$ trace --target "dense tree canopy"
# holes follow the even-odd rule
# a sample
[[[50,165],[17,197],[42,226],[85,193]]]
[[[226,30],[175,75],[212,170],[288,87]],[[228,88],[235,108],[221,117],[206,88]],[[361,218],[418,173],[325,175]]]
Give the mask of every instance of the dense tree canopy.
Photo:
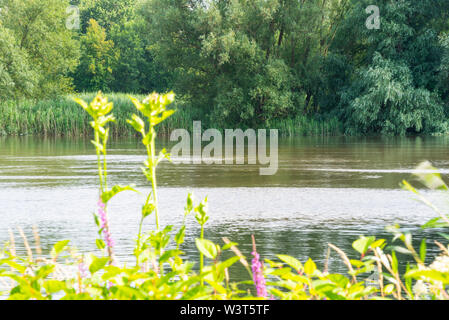
[[[0,24],[0,102],[9,98],[17,98],[21,96],[31,96],[34,89],[34,86],[37,78],[37,74],[33,72],[28,64],[26,52],[20,49],[10,31]]]
[[[74,38],[72,32],[66,28],[66,11],[69,1],[57,0],[1,0],[0,5],[2,9],[0,15],[0,33],[4,42],[8,41],[4,48],[0,49],[0,61],[9,59],[12,63],[8,72],[12,82],[4,79],[0,80],[2,82],[14,83],[14,89],[8,89],[15,92],[15,96],[24,95],[32,95],[38,97],[56,94],[70,90],[72,86],[72,80],[68,75],[76,66],[78,62],[78,43]]]
[[[0,98],[39,97],[66,91],[74,84],[77,91],[115,91],[141,93],[174,89],[190,107],[200,109],[202,114],[218,126],[267,126],[275,120],[304,115],[315,118],[339,117],[347,134],[369,134],[373,133],[396,134],[446,132],[449,107],[449,1],[445,0],[349,0],[80,0],[71,2],[60,0],[0,0]],[[79,6],[80,27],[77,31],[65,28],[68,4]],[[378,28],[368,26],[375,21],[373,3],[379,10]]]
[[[87,90],[91,89],[107,91],[112,80],[112,75],[113,69],[117,63],[119,58],[119,52],[114,50],[114,42],[111,40],[106,40],[106,34],[105,29],[100,26],[95,19],[90,19],[87,29],[85,34],[81,36],[81,53],[80,62],[76,73],[75,82],[77,88]]]
[[[353,71],[350,84],[339,89],[342,99],[338,110],[348,122],[347,127],[349,132],[377,132],[403,134],[407,132],[431,132],[445,130],[442,121],[445,117],[445,110],[441,96],[437,90],[439,85],[438,75],[444,68],[444,49],[439,37],[443,36],[445,22],[448,18],[449,1],[389,1],[377,1],[380,8],[382,25],[378,31],[360,27],[366,16],[362,10],[371,2],[367,1],[359,1],[349,12],[347,22],[335,46],[335,51],[348,57]]]
[[[177,90],[193,97],[194,101],[207,110],[213,119],[224,123],[253,125],[268,122],[272,118],[285,117],[296,112],[305,112],[312,108],[314,96],[320,81],[323,58],[328,52],[340,23],[349,5],[349,1],[321,1],[272,0],[206,1],[148,0],[142,10],[148,22],[148,32],[155,41],[155,53],[159,61],[176,74],[175,85]]]

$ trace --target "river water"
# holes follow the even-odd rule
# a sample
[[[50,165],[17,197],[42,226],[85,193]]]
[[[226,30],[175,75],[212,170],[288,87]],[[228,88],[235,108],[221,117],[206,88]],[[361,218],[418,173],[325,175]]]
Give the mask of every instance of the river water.
[[[384,227],[397,223],[414,234],[417,242],[426,236],[431,254],[435,255],[437,251],[430,240],[442,240],[435,230],[422,231],[419,226],[437,215],[409,193],[400,189],[399,183],[403,178],[413,182],[412,171],[422,160],[430,160],[445,176],[449,171],[449,137],[373,138],[325,137],[311,138],[279,139],[279,170],[275,176],[259,176],[259,165],[219,165],[162,163],[158,170],[161,224],[180,226],[187,193],[192,190],[198,200],[208,196],[210,219],[206,227],[206,238],[222,244],[221,238],[225,236],[238,243],[241,250],[249,257],[251,250],[251,234],[255,235],[259,251],[263,258],[273,258],[275,254],[289,254],[303,261],[311,256],[321,267],[326,259],[327,243],[333,243],[355,257],[351,244],[360,234],[391,238]],[[22,227],[32,243],[32,225],[38,227],[44,252],[48,252],[56,241],[68,239],[82,251],[95,249],[96,229],[92,216],[98,197],[95,150],[87,139],[4,137],[0,139],[0,243],[8,240],[8,228],[14,230],[18,252],[25,252],[16,226]],[[110,184],[136,184],[142,195],[126,192],[119,195],[110,202],[109,209],[112,233],[117,245],[117,255],[120,261],[133,261],[131,254],[137,232],[140,210],[149,187],[139,168],[145,159],[145,152],[139,140],[130,138],[111,141],[109,147],[108,168]],[[193,216],[188,218],[186,243],[183,249],[187,257],[197,260],[194,239],[199,235],[199,228]],[[328,264],[332,271],[341,271],[345,269],[336,254],[332,253]],[[440,204],[445,204],[441,194],[426,192],[429,197]],[[154,226],[154,220],[149,219],[144,228],[150,231]],[[159,141],[158,147],[169,146],[168,141]],[[236,277],[243,279],[247,276],[237,272]]]

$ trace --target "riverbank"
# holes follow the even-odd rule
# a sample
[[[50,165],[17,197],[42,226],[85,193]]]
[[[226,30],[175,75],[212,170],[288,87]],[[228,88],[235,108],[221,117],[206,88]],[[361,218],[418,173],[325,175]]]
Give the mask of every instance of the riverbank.
[[[9,135],[14,136],[25,135],[48,136],[87,136],[91,134],[88,115],[68,96],[47,100],[38,101],[32,100],[24,100],[19,102],[11,101],[0,103],[0,135]],[[343,125],[335,118],[328,120],[319,120],[305,116],[298,116],[294,118],[274,120],[267,129],[279,129],[280,136],[332,136],[341,135],[343,131]],[[173,129],[184,128],[191,130],[193,121],[200,120],[204,123],[203,127],[217,128],[213,123],[209,123],[201,111],[181,103],[174,107],[179,110],[157,128],[160,135],[168,135]],[[114,102],[114,114],[118,120],[110,128],[112,136],[135,136],[135,131],[126,121],[136,110],[127,94],[120,93],[108,94],[108,98]],[[91,101],[96,94],[91,93],[79,94],[84,101]],[[143,96],[136,95],[137,99]]]

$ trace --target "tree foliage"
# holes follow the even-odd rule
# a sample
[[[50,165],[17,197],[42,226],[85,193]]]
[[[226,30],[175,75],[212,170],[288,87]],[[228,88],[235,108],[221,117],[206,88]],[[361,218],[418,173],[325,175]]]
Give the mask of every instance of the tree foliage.
[[[283,0],[258,1],[246,0],[220,1],[177,1],[147,0],[143,9],[143,14],[149,23],[148,31],[155,44],[156,57],[170,70],[176,74],[174,84],[178,91],[194,98],[215,122],[248,125],[267,123],[272,119],[286,117],[297,112],[305,112],[310,108],[318,105],[312,101],[320,80],[319,73],[340,22],[348,5],[348,1],[305,1]]]
[[[446,132],[449,107],[449,0],[378,0],[375,4],[380,10],[380,28],[367,28],[371,13],[367,8],[374,4],[368,0],[80,0],[70,2],[80,7],[80,27],[77,32],[65,28],[68,0],[0,0],[0,76],[0,98],[38,97],[65,92],[72,88],[72,77],[75,91],[107,91],[141,93],[175,90],[184,102],[216,126],[270,126],[284,120],[308,117],[312,121],[339,118],[348,134],[394,134]]]
[[[438,89],[440,72],[445,69],[443,56],[444,52],[439,36],[442,31],[443,21],[447,19],[448,3],[444,1],[413,1],[409,0],[393,1],[378,1],[381,14],[381,26],[379,30],[365,28],[363,22],[367,18],[363,9],[369,5],[370,1],[359,1],[352,8],[337,40],[334,50],[347,56],[353,70],[349,85],[340,88],[340,95],[342,99],[337,111],[346,120],[347,133],[370,133],[379,132],[391,134],[398,134],[428,132],[441,132],[446,130],[445,119],[446,112]]]
[[[0,4],[2,11],[0,17],[0,24],[2,29],[6,29],[2,34],[10,34],[3,37],[3,41],[9,41],[5,45],[13,56],[0,56],[0,59],[10,59],[18,61],[14,71],[8,71],[13,73],[14,87],[15,96],[31,94],[36,97],[53,95],[70,90],[73,81],[68,75],[76,67],[78,56],[78,47],[71,31],[65,27],[66,15],[66,9],[69,4],[69,0],[3,0]],[[24,77],[28,80],[23,81]]]
[[[98,24],[96,20],[90,19],[86,34],[81,37],[81,48],[82,52],[79,65],[77,70],[76,85],[79,90],[108,90],[110,82],[112,81],[112,75],[113,69],[119,58],[119,54],[114,49],[114,42],[111,40],[106,40],[106,31]]]
[[[0,25],[0,102],[11,97],[17,98],[21,96],[29,96],[32,94],[37,78],[37,74],[33,72],[28,64],[26,51],[20,49],[10,31]]]

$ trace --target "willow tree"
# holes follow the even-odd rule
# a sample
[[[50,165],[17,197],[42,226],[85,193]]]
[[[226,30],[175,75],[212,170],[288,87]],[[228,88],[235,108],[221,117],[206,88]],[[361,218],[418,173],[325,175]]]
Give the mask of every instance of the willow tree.
[[[449,2],[425,0],[421,1],[405,0],[398,1],[382,0],[377,3],[380,10],[380,29],[367,29],[365,23],[367,16],[365,9],[371,1],[355,1],[337,38],[335,50],[347,57],[353,71],[350,85],[341,89],[340,113],[346,121],[347,133],[371,133],[380,132],[388,134],[426,133],[446,131],[446,114],[438,87],[444,59],[444,42],[440,40],[446,26],[449,10]]]

